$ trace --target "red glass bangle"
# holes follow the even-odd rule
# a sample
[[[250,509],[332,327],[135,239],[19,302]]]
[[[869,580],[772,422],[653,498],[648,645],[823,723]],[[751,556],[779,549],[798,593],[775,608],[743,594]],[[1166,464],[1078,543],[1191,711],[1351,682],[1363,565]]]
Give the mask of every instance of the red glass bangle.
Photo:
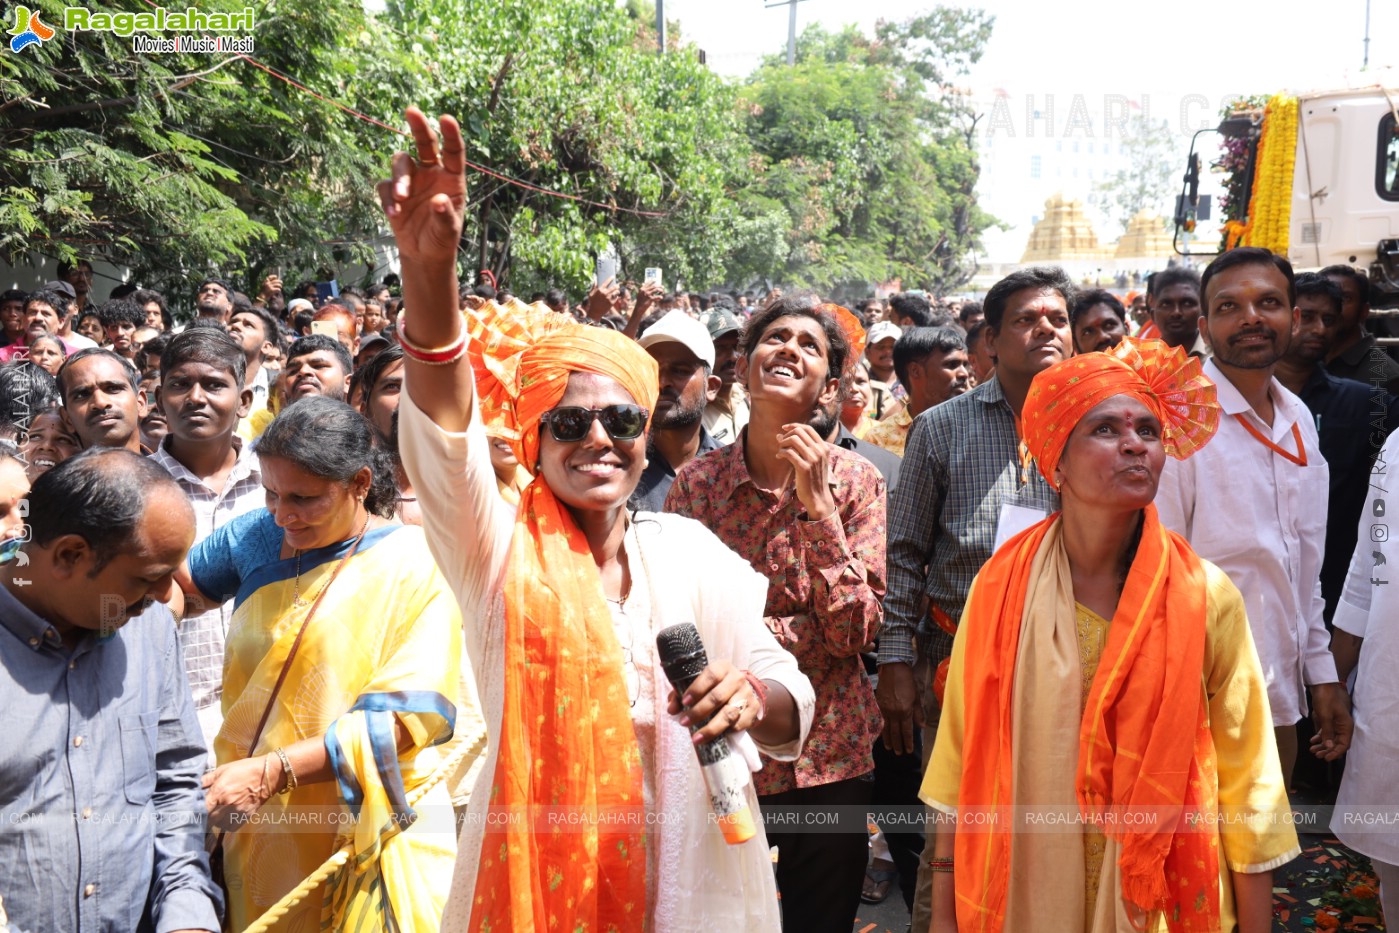
[[[454,362],[465,354],[467,340],[465,328],[461,329],[455,341],[446,347],[438,348],[426,348],[418,346],[411,342],[404,327],[400,327],[398,334],[400,344],[406,356],[419,362],[431,365],[439,365]]]
[[[759,712],[756,720],[760,722],[765,718],[769,687],[751,671],[744,670],[743,673],[759,703]]]

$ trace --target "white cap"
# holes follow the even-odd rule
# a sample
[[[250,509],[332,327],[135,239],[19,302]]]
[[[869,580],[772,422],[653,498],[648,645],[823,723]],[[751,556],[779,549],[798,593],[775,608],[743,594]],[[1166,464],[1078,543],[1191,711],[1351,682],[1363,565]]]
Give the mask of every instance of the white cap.
[[[287,312],[292,315],[300,310],[315,310],[314,304],[308,299],[298,297],[290,300],[287,304]]]
[[[715,361],[714,345],[706,326],[682,311],[675,310],[668,313],[646,330],[639,340],[641,346],[648,349],[654,345],[665,342],[674,342],[679,343],[691,351],[695,357],[712,369]]]
[[[866,346],[872,346],[886,339],[892,338],[897,341],[902,335],[901,329],[893,323],[888,321],[879,321],[872,326],[867,333]]]

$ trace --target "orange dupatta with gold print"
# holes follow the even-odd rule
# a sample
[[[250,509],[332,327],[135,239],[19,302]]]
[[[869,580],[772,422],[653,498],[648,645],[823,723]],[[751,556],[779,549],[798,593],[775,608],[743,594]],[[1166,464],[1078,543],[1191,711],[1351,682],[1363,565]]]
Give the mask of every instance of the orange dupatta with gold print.
[[[550,930],[629,931],[643,928],[646,904],[644,833],[634,817],[645,809],[639,750],[631,721],[621,653],[594,560],[584,534],[539,474],[522,493],[505,578],[505,673],[504,704],[490,804],[492,814],[510,818],[503,827],[494,825],[483,835],[470,927],[482,933],[543,933]],[[560,401],[572,372],[590,372],[614,378],[645,408],[654,409],[659,380],[655,363],[642,348],[613,330],[576,325],[561,315],[514,311],[492,305],[468,315],[469,351],[475,370],[482,415],[490,432],[509,438],[522,465],[533,472],[538,457],[540,417]]]
[[[1218,853],[1213,831],[1190,823],[1188,814],[1213,815],[1217,809],[1217,776],[1201,681],[1205,645],[1206,587],[1202,564],[1184,539],[1162,527],[1153,504],[1145,508],[1141,540],[1111,624],[1081,723],[1076,787],[1080,807],[1089,819],[1114,806],[1180,815],[1144,829],[1107,821],[1105,831],[1121,845],[1122,896],[1142,908],[1163,911],[1170,931],[1218,931],[1220,914]],[[958,807],[1007,807],[1013,805],[1013,679],[1034,560],[1057,514],[1013,538],[981,569],[964,614],[965,749]],[[990,933],[1003,930],[1010,871],[1010,837],[1004,829],[957,833],[955,886],[960,929]]]

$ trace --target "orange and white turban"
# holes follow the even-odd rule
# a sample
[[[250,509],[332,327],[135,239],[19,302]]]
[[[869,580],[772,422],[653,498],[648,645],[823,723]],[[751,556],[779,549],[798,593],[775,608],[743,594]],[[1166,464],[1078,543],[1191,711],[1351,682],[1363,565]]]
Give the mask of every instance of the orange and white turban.
[[[1162,441],[1168,455],[1182,461],[1204,446],[1217,430],[1220,416],[1215,384],[1204,375],[1199,361],[1180,348],[1171,348],[1161,341],[1127,338],[1109,350],[1070,357],[1035,375],[1022,411],[1021,428],[1025,445],[1052,488],[1059,489],[1053,475],[1073,429],[1090,410],[1105,400],[1122,394],[1142,401],[1162,423]]]

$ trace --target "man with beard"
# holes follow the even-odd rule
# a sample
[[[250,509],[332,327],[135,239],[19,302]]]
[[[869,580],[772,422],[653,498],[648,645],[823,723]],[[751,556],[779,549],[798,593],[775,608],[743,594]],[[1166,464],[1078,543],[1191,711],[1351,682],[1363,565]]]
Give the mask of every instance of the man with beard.
[[[1399,404],[1381,388],[1333,375],[1322,363],[1332,347],[1342,312],[1343,293],[1336,280],[1317,273],[1303,273],[1296,277],[1296,302],[1300,317],[1298,334],[1274,368],[1277,381],[1300,398],[1313,415],[1319,437],[1319,448],[1329,468],[1330,489],[1325,550],[1321,573],[1321,588],[1326,607],[1325,619],[1329,620],[1336,607],[1357,540],[1357,531],[1367,492],[1368,477],[1379,447],[1374,439],[1399,427]],[[1383,426],[1373,423],[1382,416]]]
[[[214,320],[226,325],[233,308],[233,289],[228,283],[220,279],[210,278],[201,282],[196,294],[196,309],[198,318]]]
[[[715,358],[715,349],[707,328],[683,311],[671,311],[646,330],[638,341],[658,363],[660,392],[651,421],[646,466],[632,499],[636,508],[647,511],[662,511],[668,493],[679,469],[697,456],[721,446],[711,437],[702,424],[705,407],[720,391],[721,379],[712,373]]]
[[[902,329],[886,320],[876,323],[868,330],[865,357],[869,370],[869,384],[873,399],[872,404],[867,410],[875,421],[881,420],[889,414],[897,400],[902,400],[907,392],[897,381],[894,360],[894,346],[902,335]]]
[[[74,307],[75,315],[81,314],[91,306],[90,294],[94,276],[94,269],[88,261],[80,259],[75,262],[60,262],[57,267],[58,280],[66,283],[73,289]]]
[[[726,445],[734,441],[749,420],[749,408],[746,392],[737,380],[737,362],[741,326],[738,318],[728,307],[718,306],[703,313],[699,320],[706,326],[714,348],[714,361],[713,374],[719,377],[721,385],[718,393],[705,408],[702,425],[718,445]]]
[[[1115,295],[1105,289],[1096,289],[1080,296],[1071,310],[1071,322],[1076,353],[1084,353],[1107,350],[1121,342],[1126,335],[1126,311]]]
[[[893,348],[893,364],[899,382],[907,392],[907,405],[875,425],[866,433],[865,440],[900,457],[904,455],[908,433],[914,419],[930,408],[966,392],[970,387],[969,361],[965,341],[960,331],[951,327],[913,328],[903,333]]]
[[[80,351],[67,359],[58,375],[58,383],[65,419],[84,447],[123,447],[135,453],[150,453],[141,444],[139,423],[145,412],[145,401],[141,391],[139,374],[131,363],[111,350],[99,348]]]
[[[947,668],[954,633],[974,577],[1000,543],[1059,508],[1059,497],[1033,466],[1021,445],[1017,423],[1033,377],[1073,353],[1068,311],[1075,288],[1061,268],[1034,267],[1012,273],[990,288],[983,303],[985,342],[998,361],[994,376],[971,391],[921,413],[909,431],[903,475],[889,496],[888,555],[889,587],[879,648],[879,681],[876,694],[884,719],[883,742],[896,755],[930,754],[936,734],[941,688],[936,675]],[[936,832],[930,827],[919,869],[913,916],[914,929],[929,928],[932,873],[926,862],[933,856]]]
[[[1324,620],[1320,578],[1326,534],[1329,474],[1313,419],[1301,400],[1274,378],[1274,369],[1300,328],[1292,265],[1264,249],[1246,247],[1227,251],[1210,264],[1203,276],[1205,311],[1199,322],[1214,355],[1204,366],[1204,374],[1216,383],[1223,416],[1213,442],[1186,461],[1167,461],[1156,500],[1162,524],[1184,536],[1199,555],[1223,569],[1241,590],[1265,676],[1284,777],[1290,783],[1298,752],[1296,725],[1306,712],[1308,686],[1317,734],[1312,751],[1332,761],[1348,747],[1352,726],[1345,687],[1339,682]]]
[[[346,400],[353,363],[349,353],[339,341],[326,335],[313,334],[298,339],[287,352],[287,360],[280,377],[282,408],[308,396],[319,395],[341,401]],[[276,413],[267,408],[252,413],[248,420],[249,424],[248,434],[255,440],[272,421]]]
[[[1201,284],[1199,275],[1186,267],[1170,267],[1154,274],[1149,280],[1147,300],[1151,317],[1159,336],[1168,346],[1185,348],[1190,355],[1205,359],[1211,351],[1200,332],[1201,308]]]
[[[232,313],[227,332],[241,345],[246,361],[245,384],[252,393],[252,411],[268,408],[272,374],[264,366],[265,356],[274,350],[278,341],[280,332],[277,322],[267,310],[257,306]]]
[[[173,578],[193,540],[193,515],[178,487],[157,466],[123,450],[88,450],[40,475],[28,496],[31,542],[0,573],[0,707],[7,711],[7,737],[0,750],[0,824],[0,887],[13,929],[84,931],[115,930],[218,931],[222,897],[211,876],[203,844],[207,817],[200,779],[206,760],[182,666],[176,626],[163,602],[173,593]]]
[[[151,458],[169,473],[188,497],[195,512],[195,544],[237,516],[265,506],[259,462],[251,446],[235,434],[240,419],[246,416],[253,397],[245,382],[246,364],[243,348],[229,335],[213,328],[192,328],[172,338],[161,356],[161,382],[154,402],[166,418],[168,432]],[[219,606],[189,605],[179,631],[185,666],[205,742],[211,748],[222,724],[221,703],[225,635],[234,609],[232,601]]]

